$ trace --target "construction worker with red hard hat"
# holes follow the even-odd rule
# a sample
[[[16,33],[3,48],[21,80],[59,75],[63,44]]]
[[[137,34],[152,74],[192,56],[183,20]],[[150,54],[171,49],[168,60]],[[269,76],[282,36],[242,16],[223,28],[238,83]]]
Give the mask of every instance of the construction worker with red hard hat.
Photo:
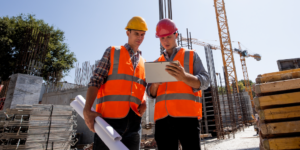
[[[144,39],[145,34],[148,29],[145,21],[142,17],[136,16],[129,21],[125,29],[128,37],[128,43],[122,46],[112,46],[108,47],[94,72],[91,78],[86,96],[86,104],[83,113],[86,125],[91,131],[95,132],[94,127],[94,121],[95,117],[100,116],[118,132],[122,136],[122,140],[121,140],[126,147],[131,150],[139,150],[140,142],[140,137],[139,132],[141,128],[141,117],[146,110],[146,106],[144,94],[146,87],[144,65],[145,60],[142,57],[139,48]],[[94,134],[94,141],[93,150],[109,150],[105,143],[101,140],[97,134]],[[97,96],[96,108],[96,112],[92,112],[91,108]]]
[[[209,75],[205,70],[198,54],[193,50],[189,50],[181,47],[176,44],[176,40],[178,36],[177,30],[178,30],[174,22],[169,19],[163,19],[158,22],[156,29],[156,37],[160,39],[160,43],[164,48],[163,54],[155,61],[179,61],[179,64],[171,63],[166,67],[166,71],[178,80],[176,82],[154,83],[147,85],[147,95],[155,99],[155,110],[154,114],[155,126],[155,138],[159,150],[173,150],[178,149],[178,140],[184,150],[197,150],[201,149],[200,142],[200,134],[199,121],[202,117],[202,113],[201,90],[207,89],[209,85]]]

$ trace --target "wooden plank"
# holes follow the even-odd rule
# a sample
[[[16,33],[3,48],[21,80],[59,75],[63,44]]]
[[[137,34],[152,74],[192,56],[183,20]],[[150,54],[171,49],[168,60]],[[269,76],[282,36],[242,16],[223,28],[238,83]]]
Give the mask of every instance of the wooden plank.
[[[300,133],[300,121],[290,121],[288,122],[271,123],[263,124],[265,123],[261,123],[260,126],[260,130],[263,135],[267,135],[282,134],[296,133]]]
[[[259,111],[259,116],[261,120],[274,120],[291,119],[300,117],[300,106],[293,106],[291,107],[285,107],[279,108],[267,109]]]
[[[256,109],[264,109],[271,106],[276,106],[289,104],[293,104],[300,103],[300,92],[296,92],[292,93],[281,94],[266,96],[256,97],[255,96],[254,101]]]
[[[260,75],[259,76],[263,77],[275,75],[279,74],[283,74],[295,72],[299,72],[300,70],[300,68],[296,69],[293,69],[282,71],[268,73]]]
[[[268,76],[263,76],[265,77],[259,76],[256,78],[256,83],[262,83],[271,82],[283,80],[287,80],[296,78],[300,78],[300,70],[297,72],[292,72],[284,73],[276,74]]]
[[[293,79],[281,81],[272,82],[260,84],[256,84],[255,87],[255,91],[257,94],[262,93],[267,93],[281,91],[289,90],[298,89],[300,88],[300,78],[296,79]]]
[[[267,139],[263,139],[261,144],[265,148],[263,149],[270,150],[287,149],[300,149],[300,137],[288,137],[286,138],[281,138]]]
[[[200,134],[200,138],[202,138],[202,139],[206,137],[212,137],[211,133],[207,133],[209,134]]]

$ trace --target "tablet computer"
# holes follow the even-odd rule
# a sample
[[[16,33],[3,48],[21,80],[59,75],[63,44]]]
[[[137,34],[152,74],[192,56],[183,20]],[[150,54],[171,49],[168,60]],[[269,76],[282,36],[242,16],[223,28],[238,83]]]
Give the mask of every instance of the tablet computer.
[[[149,83],[169,82],[171,82],[177,81],[177,79],[169,74],[166,70],[165,71],[167,65],[170,65],[170,62],[145,62],[145,66],[146,82]],[[171,61],[171,62],[179,65],[179,61]]]

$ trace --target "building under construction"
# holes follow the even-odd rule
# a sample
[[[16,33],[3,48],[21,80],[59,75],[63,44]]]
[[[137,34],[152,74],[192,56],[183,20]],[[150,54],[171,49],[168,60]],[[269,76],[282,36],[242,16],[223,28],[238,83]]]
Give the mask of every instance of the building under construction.
[[[211,45],[205,43],[204,48],[206,56],[207,68],[210,78],[210,87],[206,90],[202,91],[203,117],[199,122],[201,125],[201,134],[206,135],[210,134],[219,139],[234,138],[236,132],[244,130],[244,127],[250,125],[253,121],[253,106],[251,102],[252,96],[248,90],[242,91],[236,86],[237,82],[236,78],[228,78],[228,66],[224,65],[224,70],[218,73],[215,71],[214,59]],[[42,104],[55,104],[68,105],[71,99],[76,95],[85,95],[87,88],[86,86],[95,67],[88,62],[85,62],[80,69],[78,64],[76,67],[75,84],[59,83],[57,80],[59,73],[53,72],[49,74],[49,80],[50,82],[44,85],[45,89],[42,93],[43,100]],[[20,55],[19,61],[16,64],[16,73],[25,73],[34,76],[40,76],[41,72],[41,68],[46,53],[47,45],[43,43],[47,43],[49,39],[49,34],[44,35],[36,33],[36,42],[33,44],[28,42],[24,42],[24,48],[19,52],[25,55]],[[147,101],[148,108],[143,118],[142,127],[143,125],[142,140],[142,144],[143,148],[151,148],[155,147],[154,132],[154,101]],[[172,19],[172,4],[171,0],[159,0],[159,19],[168,18]],[[194,40],[192,39],[191,32],[187,31],[187,38],[183,38],[181,33],[178,37],[178,45],[185,47],[188,49],[193,49]],[[7,94],[9,80],[3,83],[4,87],[0,94],[0,110],[3,106],[4,98]],[[77,132],[83,132],[89,130],[84,125],[84,120],[80,118],[77,118],[77,122],[79,127]],[[93,140],[90,135],[82,135],[82,138],[78,144],[87,144]],[[28,29],[28,38],[29,34],[34,29]],[[223,12],[224,10],[218,8],[217,12]],[[68,142],[73,145],[74,140]],[[160,52],[162,54],[162,46]],[[26,46],[31,44],[33,46]],[[30,48],[34,49],[36,50],[30,50]],[[38,80],[43,81],[40,78]],[[74,132],[72,128],[72,134]],[[20,140],[16,142],[22,142]],[[220,6],[216,4],[215,6]]]
[[[216,73],[215,69],[214,60],[211,44],[203,44],[206,56],[207,70],[210,77],[210,87],[206,90],[202,91],[203,95],[202,96],[203,113],[201,123],[201,134],[211,134],[219,139],[234,137],[235,133],[239,131],[243,130],[244,126],[250,125],[253,121],[253,114],[251,101],[251,97],[248,91],[243,91],[237,88],[235,80],[232,80],[231,84],[229,85],[230,89],[230,93],[228,92],[225,71],[221,73]],[[192,50],[192,45],[194,41],[191,36],[191,32],[187,31],[187,38],[183,38],[181,33],[178,37],[178,45]]]

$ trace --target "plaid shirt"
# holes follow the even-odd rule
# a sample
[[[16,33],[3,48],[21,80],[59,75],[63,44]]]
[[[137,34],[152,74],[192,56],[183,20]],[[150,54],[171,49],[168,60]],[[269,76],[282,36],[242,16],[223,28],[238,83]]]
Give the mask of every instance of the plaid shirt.
[[[90,81],[88,85],[88,87],[93,86],[100,88],[102,84],[104,84],[107,80],[108,74],[110,67],[110,57],[111,47],[108,47],[104,53],[103,57],[102,58],[96,68],[93,73],[93,75],[90,79]],[[135,69],[139,61],[139,58],[141,54],[141,51],[138,50],[135,54],[133,50],[127,43],[124,46],[128,51],[130,55],[132,63]]]

